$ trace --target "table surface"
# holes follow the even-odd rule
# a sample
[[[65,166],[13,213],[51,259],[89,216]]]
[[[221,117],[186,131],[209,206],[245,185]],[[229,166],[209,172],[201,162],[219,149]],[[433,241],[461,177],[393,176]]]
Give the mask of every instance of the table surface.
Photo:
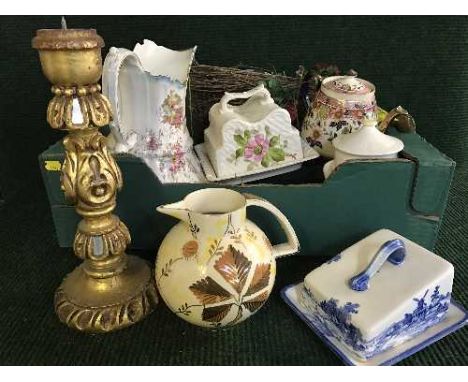
[[[53,294],[64,276],[80,263],[70,249],[59,248],[55,240],[52,220],[44,189],[39,179],[33,178],[27,191],[18,194],[14,201],[0,206],[0,240],[2,251],[0,300],[3,306],[0,312],[0,363],[15,365],[264,365],[338,365],[343,364],[292,311],[281,299],[279,292],[284,286],[301,280],[311,269],[320,264],[320,259],[295,256],[279,260],[276,284],[270,299],[258,313],[238,326],[215,331],[195,327],[178,318],[161,302],[148,318],[135,326],[118,332],[101,335],[91,335],[73,331],[59,322],[53,310]],[[436,251],[455,265],[454,297],[466,307],[468,303],[466,288],[468,277],[468,263],[465,258],[468,245],[467,205],[468,195],[468,172],[460,167],[456,172],[447,209],[437,245]],[[466,327],[402,361],[400,365],[468,365],[468,331]],[[135,253],[154,262],[155,251]]]

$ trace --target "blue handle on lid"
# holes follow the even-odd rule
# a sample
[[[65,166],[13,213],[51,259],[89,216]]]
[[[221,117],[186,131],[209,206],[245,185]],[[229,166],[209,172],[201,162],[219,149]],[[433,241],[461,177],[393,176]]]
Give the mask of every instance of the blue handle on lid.
[[[356,291],[366,291],[369,287],[369,281],[387,260],[395,265],[399,265],[404,261],[406,254],[406,249],[402,240],[398,239],[393,239],[384,243],[377,252],[369,265],[367,266],[365,270],[350,279],[349,284],[350,288]]]

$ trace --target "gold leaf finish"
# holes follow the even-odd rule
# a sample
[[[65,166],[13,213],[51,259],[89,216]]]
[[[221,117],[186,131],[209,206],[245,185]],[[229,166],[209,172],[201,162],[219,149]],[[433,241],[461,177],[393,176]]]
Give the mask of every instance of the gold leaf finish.
[[[265,291],[254,298],[244,301],[243,305],[252,313],[259,309],[266,301],[269,295],[269,291]]]
[[[212,304],[221,302],[227,300],[231,298],[231,294],[227,291],[220,285],[209,276],[204,279],[198,281],[190,286],[190,290],[194,293],[198,300],[203,304]]]
[[[239,293],[241,293],[246,282],[252,263],[245,257],[243,253],[237,250],[231,245],[230,245],[220,258],[216,261],[214,267],[223,278]]]
[[[270,269],[271,265],[268,263],[263,263],[256,266],[254,274],[252,280],[246,293],[246,296],[248,296],[256,293],[264,288],[268,286],[270,275]]]
[[[108,232],[104,232],[95,234],[81,230],[80,225],[76,233],[73,247],[76,255],[80,258],[84,259],[88,258],[95,259],[102,259],[114,255],[118,255],[124,252],[131,239],[128,229],[114,214],[113,217],[117,220],[117,224]]]
[[[77,330],[96,333],[101,332],[107,332],[127,327],[141,320],[153,310],[158,300],[156,290],[151,273],[147,271],[146,276],[137,280],[130,280],[137,284],[134,291],[122,290],[122,294],[125,298],[117,303],[106,305],[79,303],[70,297],[70,293],[65,290],[67,278],[64,284],[55,292],[55,309],[57,314],[61,321],[70,327]],[[130,282],[128,277],[122,282],[125,285]],[[80,278],[79,272],[73,271],[77,273]],[[139,263],[134,262],[134,266]]]
[[[95,29],[42,29],[37,31],[35,36],[32,41],[32,48],[40,50],[76,50],[100,48],[104,47],[104,40],[97,34]]]
[[[204,308],[202,314],[202,318],[204,321],[213,322],[220,322],[226,317],[230,310],[232,306],[232,304],[228,304],[226,305],[216,306],[212,307],[208,307]]]
[[[228,248],[214,264],[214,268],[223,278],[238,294],[234,295],[229,292],[221,285],[209,276],[196,282],[189,287],[201,304],[203,308],[202,313],[202,319],[213,324],[220,325],[222,320],[226,318],[233,306],[237,307],[237,315],[226,325],[233,325],[245,318],[243,314],[245,308],[252,314],[264,304],[268,297],[270,292],[269,286],[271,264],[267,263],[257,264],[249,286],[245,294],[242,293],[251,270],[252,266],[252,262],[239,250],[230,245]],[[184,306],[188,308],[187,302]]]
[[[116,193],[123,186],[122,173],[106,147],[105,140],[98,128],[107,125],[112,119],[111,106],[107,98],[100,93],[101,87],[97,84],[102,72],[102,59],[100,49],[105,44],[95,30],[62,29],[58,30],[38,30],[32,46],[38,49],[43,73],[53,84],[52,91],[54,95],[47,108],[47,120],[52,128],[65,130],[69,133],[63,140],[65,159],[62,167],[61,186],[67,198],[75,204],[77,213],[83,217],[75,236],[74,252],[84,262],[65,278],[56,293],[55,302],[56,313],[62,322],[75,329],[93,332],[106,332],[123,328],[141,320],[152,311],[157,301],[154,279],[147,263],[137,258],[125,255],[125,249],[131,240],[128,228],[112,213],[116,205]]]
[[[96,130],[88,129],[79,133],[74,133],[64,138],[63,143],[66,151],[65,158],[62,169],[62,187],[66,197],[78,204],[79,213],[83,215],[91,214],[96,215],[102,215],[115,209],[115,197],[117,190],[121,188],[123,184],[121,172],[106,146],[104,137]]]
[[[88,128],[92,124],[97,127],[101,127],[109,124],[112,120],[111,113],[111,106],[107,98],[100,93],[96,92],[81,96],[66,95],[64,92],[69,89],[71,94],[75,92],[75,88],[64,89],[61,95],[56,95],[49,103],[47,111],[47,120],[53,129],[79,130]],[[77,116],[75,121],[73,121],[73,111]],[[79,108],[79,110],[74,110],[74,108]]]

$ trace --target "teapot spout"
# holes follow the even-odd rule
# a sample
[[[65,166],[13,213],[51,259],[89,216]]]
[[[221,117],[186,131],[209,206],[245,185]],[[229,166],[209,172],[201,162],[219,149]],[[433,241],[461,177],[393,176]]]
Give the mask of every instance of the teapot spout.
[[[176,218],[183,221],[186,221],[188,216],[187,211],[188,211],[183,200],[178,202],[161,205],[156,208],[158,212],[175,217]]]

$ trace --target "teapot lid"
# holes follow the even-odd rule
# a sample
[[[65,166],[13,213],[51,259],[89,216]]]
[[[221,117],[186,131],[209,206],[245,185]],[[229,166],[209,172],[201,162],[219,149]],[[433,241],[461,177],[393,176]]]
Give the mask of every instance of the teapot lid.
[[[383,156],[395,154],[399,152],[404,148],[404,144],[400,139],[393,137],[387,135],[378,130],[376,121],[371,119],[365,119],[363,123],[363,127],[359,130],[349,134],[341,134],[332,141],[334,148],[340,151],[352,155],[368,157]]]
[[[332,76],[323,80],[321,86],[321,91],[331,98],[353,101],[366,101],[374,96],[375,90],[375,86],[371,83],[365,80],[352,76]]]

